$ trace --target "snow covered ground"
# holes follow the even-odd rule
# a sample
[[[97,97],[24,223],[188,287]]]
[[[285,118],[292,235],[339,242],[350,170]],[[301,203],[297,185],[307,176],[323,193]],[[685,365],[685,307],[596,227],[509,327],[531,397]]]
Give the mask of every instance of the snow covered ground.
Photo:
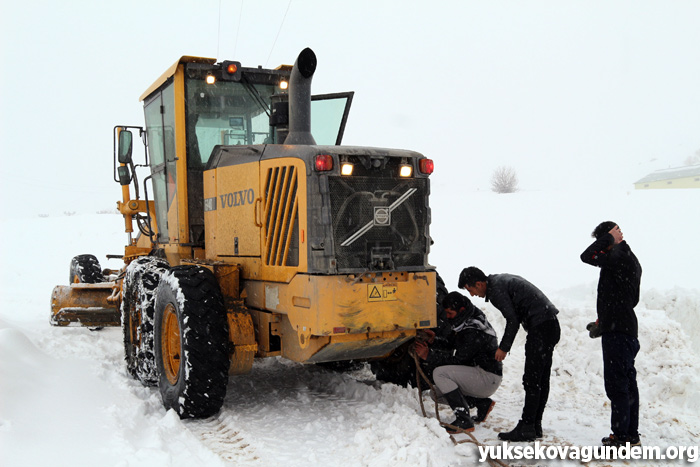
[[[72,216],[2,218],[2,256],[5,265],[0,276],[0,463],[4,466],[168,466],[283,465],[366,466],[413,465],[431,466],[474,465],[479,455],[473,444],[454,445],[435,419],[432,404],[427,404],[429,418],[422,417],[416,391],[389,384],[378,386],[366,368],[344,375],[276,359],[257,361],[251,374],[230,379],[225,407],[217,417],[203,421],[182,421],[162,408],[157,389],[145,388],[126,374],[119,328],[94,332],[80,328],[54,328],[48,325],[50,292],[55,284],[66,284],[71,256],[93,252],[105,267],[119,268],[120,262],[105,260],[105,254],[121,254],[125,240],[122,218],[116,215],[79,213]],[[596,445],[609,433],[609,405],[603,388],[600,340],[590,340],[584,326],[594,318],[597,270],[580,262],[578,255],[591,242],[590,232],[600,220],[617,221],[644,268],[641,303],[638,307],[641,349],[637,362],[641,401],[641,431],[644,445],[670,446],[697,445],[700,434],[700,288],[697,275],[700,262],[700,190],[525,191],[510,195],[464,191],[464,187],[435,180],[432,191],[434,245],[431,258],[452,291],[461,268],[474,264],[488,273],[509,272],[524,276],[543,289],[561,311],[562,339],[555,351],[550,402],[544,418],[545,444]],[[504,383],[494,397],[498,402],[490,418],[473,432],[482,443],[497,445],[497,432],[512,429],[519,416],[523,399],[521,383],[525,335],[521,330],[505,363]],[[500,335],[504,322],[498,311],[476,298]],[[633,465],[666,465],[636,460]],[[449,410],[441,410],[441,417],[450,418]]]

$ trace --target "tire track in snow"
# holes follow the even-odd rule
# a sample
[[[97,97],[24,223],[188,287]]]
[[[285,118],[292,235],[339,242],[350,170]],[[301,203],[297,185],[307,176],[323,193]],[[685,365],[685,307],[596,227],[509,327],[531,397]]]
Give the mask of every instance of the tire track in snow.
[[[190,432],[197,436],[204,446],[220,457],[223,462],[227,465],[262,465],[262,461],[245,437],[225,413],[221,413],[217,417],[204,420],[189,420],[184,423],[190,431]]]
[[[351,443],[355,430],[359,429],[354,418],[355,412],[367,406],[366,395],[368,386],[344,375],[318,367],[281,362],[276,359],[257,363],[250,374],[230,378],[225,401],[220,413],[215,417],[204,420],[184,420],[185,427],[201,442],[202,446],[219,457],[225,465],[268,465],[271,461],[292,465],[317,461],[329,455],[328,440],[342,449]],[[301,455],[293,449],[304,446]],[[323,439],[319,439],[318,433],[324,433]]]

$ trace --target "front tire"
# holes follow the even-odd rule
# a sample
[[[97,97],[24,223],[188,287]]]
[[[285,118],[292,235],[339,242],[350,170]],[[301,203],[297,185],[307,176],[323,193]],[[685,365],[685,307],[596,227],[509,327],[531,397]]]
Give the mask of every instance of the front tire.
[[[181,418],[205,418],[216,414],[223,404],[227,386],[229,361],[228,350],[228,324],[222,295],[216,278],[210,270],[199,266],[186,265],[174,267],[164,274],[159,284],[155,305],[155,353],[159,379],[159,387],[165,409],[174,409]]]
[[[104,282],[104,277],[98,260],[94,255],[88,254],[84,254],[73,257],[71,261],[69,275],[69,283],[97,283]]]
[[[160,258],[144,256],[138,258],[130,263],[126,269],[123,285],[123,299],[121,307],[123,337],[127,370],[131,375],[146,386],[155,386],[159,383],[155,357],[154,344],[154,306],[156,290],[162,276],[169,268],[168,262]]]

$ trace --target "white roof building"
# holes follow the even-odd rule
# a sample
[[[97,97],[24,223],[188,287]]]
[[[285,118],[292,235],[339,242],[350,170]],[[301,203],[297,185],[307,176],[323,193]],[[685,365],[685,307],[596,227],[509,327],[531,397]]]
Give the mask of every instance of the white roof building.
[[[634,183],[636,189],[651,189],[674,188],[700,188],[700,165],[694,165],[682,167],[659,170],[655,171],[639,180]]]

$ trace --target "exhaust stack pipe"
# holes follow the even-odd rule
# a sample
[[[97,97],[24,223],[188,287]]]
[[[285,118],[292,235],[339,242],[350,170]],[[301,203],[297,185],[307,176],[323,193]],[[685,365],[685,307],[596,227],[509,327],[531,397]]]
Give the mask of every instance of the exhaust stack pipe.
[[[289,89],[289,132],[283,144],[290,145],[315,145],[316,143],[311,133],[311,81],[317,65],[317,59],[315,53],[309,48],[305,48],[299,55],[293,67],[290,78]]]

